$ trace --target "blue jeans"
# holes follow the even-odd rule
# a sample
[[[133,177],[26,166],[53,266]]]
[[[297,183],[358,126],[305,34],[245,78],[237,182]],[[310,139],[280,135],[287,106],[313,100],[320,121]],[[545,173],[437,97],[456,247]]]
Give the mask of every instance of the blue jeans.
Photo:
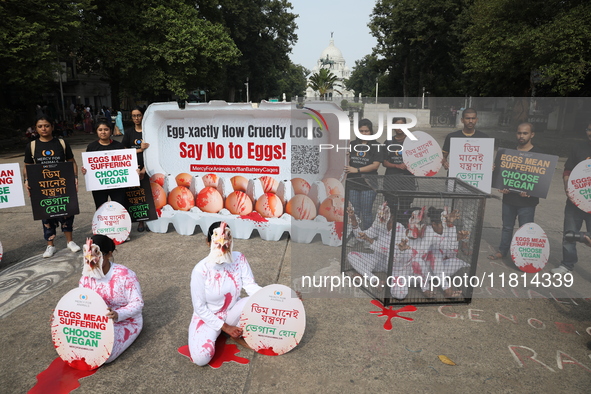
[[[527,223],[534,222],[535,206],[519,207],[503,203],[502,206],[502,225],[501,240],[499,248],[499,251],[503,257],[508,254],[513,235],[514,226],[517,217],[520,227]]]
[[[564,213],[564,224],[563,228],[564,232],[571,231],[578,232],[581,230],[583,222],[585,222],[587,232],[591,231],[591,214],[585,212],[578,208],[569,200],[567,200]],[[563,259],[562,264],[571,271],[578,260],[576,246],[576,242],[567,242],[563,240],[562,246],[563,248]]]
[[[373,214],[372,210],[373,204],[377,194],[374,190],[349,190],[349,200],[354,208],[355,212],[361,220],[360,226],[361,230],[365,230],[370,227],[373,223]]]

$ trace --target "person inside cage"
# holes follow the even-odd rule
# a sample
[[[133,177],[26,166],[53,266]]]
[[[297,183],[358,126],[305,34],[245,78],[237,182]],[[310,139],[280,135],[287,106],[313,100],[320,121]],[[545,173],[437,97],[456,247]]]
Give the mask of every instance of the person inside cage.
[[[448,206],[441,209],[430,207],[425,214],[431,224],[422,228],[421,237],[411,238],[411,245],[416,252],[415,257],[412,262],[413,274],[423,277],[422,289],[425,295],[430,298],[436,296],[431,284],[435,276],[442,279],[435,282],[442,290],[445,298],[456,298],[462,295],[461,291],[453,288],[448,277],[452,278],[459,269],[470,266],[469,264],[457,257],[459,241],[468,238],[469,234],[467,231],[457,231],[455,223],[460,217],[459,211],[455,210],[449,212]],[[425,207],[413,211],[425,212]]]
[[[374,272],[388,272],[388,260],[394,225],[394,219],[386,202],[380,206],[373,224],[366,231],[361,231],[358,218],[355,214],[353,206],[349,204],[347,211],[354,235],[359,241],[363,241],[374,253],[368,253],[353,251],[347,255],[348,260],[353,268],[361,275],[369,277],[375,276]],[[412,252],[406,236],[406,229],[401,223],[397,223],[394,230],[396,246],[393,259],[392,276],[389,283],[392,297],[399,299],[405,298],[408,293],[408,288],[406,278],[412,271],[410,267]],[[399,281],[397,277],[405,277]]]

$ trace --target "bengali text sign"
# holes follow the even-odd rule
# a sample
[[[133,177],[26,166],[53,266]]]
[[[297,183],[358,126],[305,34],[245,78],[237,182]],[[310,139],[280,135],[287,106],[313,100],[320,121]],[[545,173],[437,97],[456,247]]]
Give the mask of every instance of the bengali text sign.
[[[491,193],[492,172],[494,157],[494,138],[453,138],[450,140],[449,169],[449,176],[458,178],[467,183],[472,185],[486,193]]]
[[[33,216],[35,220],[48,219],[79,214],[79,208],[77,194],[76,180],[74,172],[73,162],[61,162],[63,163],[41,164],[37,164],[27,165],[25,168],[30,189]]]

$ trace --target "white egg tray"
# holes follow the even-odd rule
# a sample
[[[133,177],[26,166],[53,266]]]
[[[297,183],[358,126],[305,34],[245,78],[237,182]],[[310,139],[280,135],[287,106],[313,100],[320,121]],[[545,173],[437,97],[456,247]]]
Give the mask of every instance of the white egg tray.
[[[310,243],[319,234],[323,244],[330,246],[341,246],[342,240],[341,223],[328,222],[324,217],[319,215],[313,220],[295,220],[291,215],[284,213],[280,218],[266,218],[267,222],[244,219],[238,215],[234,215],[224,208],[218,213],[209,213],[201,211],[197,206],[188,211],[181,211],[175,210],[168,204],[161,209],[161,216],[156,220],[146,222],[149,228],[154,233],[166,233],[171,223],[178,234],[185,235],[193,235],[198,225],[202,232],[206,233],[210,225],[218,221],[225,221],[231,227],[234,238],[241,239],[247,239],[251,238],[253,231],[257,231],[262,239],[270,241],[279,241],[284,233],[288,232],[293,241],[299,243]],[[312,182],[310,191],[308,195],[315,204],[317,208],[327,197],[326,189],[322,181]],[[293,196],[293,192],[290,181],[280,181],[276,194],[281,200],[284,205]],[[247,193],[254,202],[263,194],[261,182],[257,179],[249,179]],[[230,179],[226,177],[219,177],[217,189],[225,200],[228,194],[233,192]],[[202,178],[194,175],[189,189],[195,195],[205,187]],[[167,194],[176,186],[175,176],[169,174],[165,178],[164,188]]]

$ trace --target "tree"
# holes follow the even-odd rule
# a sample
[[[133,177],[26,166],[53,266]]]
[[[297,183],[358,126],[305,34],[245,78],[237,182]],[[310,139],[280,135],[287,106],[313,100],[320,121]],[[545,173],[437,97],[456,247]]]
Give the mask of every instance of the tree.
[[[311,75],[309,79],[308,87],[310,87],[314,90],[319,92],[320,97],[321,101],[325,99],[327,93],[328,93],[332,90],[334,85],[338,80],[337,76],[330,71],[330,70],[325,68],[321,68],[318,72]]]
[[[305,96],[305,91],[307,87],[307,83],[306,76],[311,72],[300,64],[292,64],[290,60],[290,64],[287,70],[281,71],[277,77],[277,94],[273,94],[274,96],[278,96],[284,93],[286,94],[286,99],[290,101],[293,96]]]
[[[21,112],[23,108],[32,108],[32,104],[38,101],[41,93],[46,91],[53,82],[55,74],[58,70],[57,59],[70,54],[81,42],[77,33],[81,26],[84,14],[81,10],[93,9],[88,0],[75,1],[57,0],[49,2],[42,0],[5,0],[0,3],[0,61],[0,88],[3,92],[0,96],[0,116],[3,120],[3,126],[16,127],[24,127],[27,123],[27,116]]]
[[[466,0],[378,0],[374,8],[369,26],[378,43],[374,50],[374,54],[383,58],[390,71],[390,81],[401,81],[401,87],[389,86],[385,93],[405,96],[419,96],[425,88],[435,95],[442,96],[460,95],[463,91],[460,79],[461,74],[459,57],[460,49],[458,32],[461,28],[458,17],[466,4]]]
[[[364,96],[374,96],[375,92],[376,78],[379,78],[383,72],[380,70],[381,65],[376,55],[367,55],[360,60],[355,61],[355,65],[351,74],[350,78],[345,81],[345,85],[348,90],[353,90],[356,96],[361,93]]]
[[[465,45],[462,52],[466,66],[466,73],[478,88],[480,94],[487,95],[526,96],[531,95],[534,81],[546,88],[548,93],[563,95],[578,91],[583,88],[591,68],[591,3],[584,0],[553,0],[541,2],[534,0],[475,0],[469,12],[470,25],[465,32]]]
[[[197,7],[199,11],[207,20],[224,25],[232,39],[242,55],[236,64],[225,67],[224,91],[222,97],[230,101],[234,101],[236,90],[243,89],[247,76],[249,80],[250,100],[255,101],[272,96],[274,92],[278,92],[278,76],[290,67],[289,54],[293,45],[297,40],[295,19],[298,15],[291,13],[292,5],[288,0],[197,0]]]

